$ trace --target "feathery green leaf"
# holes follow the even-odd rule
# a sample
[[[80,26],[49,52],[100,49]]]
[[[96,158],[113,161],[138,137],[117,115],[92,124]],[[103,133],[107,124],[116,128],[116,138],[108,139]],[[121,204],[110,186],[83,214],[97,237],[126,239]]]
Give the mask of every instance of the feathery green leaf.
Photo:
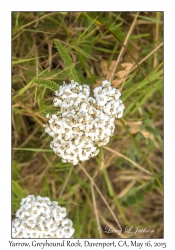
[[[58,86],[59,87],[57,83],[53,81],[49,80],[42,80],[39,79],[35,80],[35,83],[40,86],[46,86],[44,87],[48,88],[54,92],[54,91],[58,90]]]
[[[68,68],[70,67],[72,68],[68,71],[71,77],[74,81],[78,81],[79,82],[78,76],[76,71],[74,67],[71,67],[72,66],[73,62],[72,63],[72,58],[70,56],[68,52],[58,40],[54,39],[54,43],[57,49],[60,54],[60,55],[63,60],[66,67]]]
[[[42,111],[43,115],[45,115],[49,113],[50,114],[54,114],[58,112],[59,110],[60,112],[60,108],[56,107],[51,107],[53,108],[47,108]]]

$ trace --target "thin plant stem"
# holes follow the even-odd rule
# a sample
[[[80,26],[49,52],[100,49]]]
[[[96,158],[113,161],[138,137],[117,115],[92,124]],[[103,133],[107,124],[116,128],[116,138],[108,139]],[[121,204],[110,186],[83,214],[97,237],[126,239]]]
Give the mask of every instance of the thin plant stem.
[[[110,147],[103,146],[103,148],[107,149],[107,150],[112,152],[117,155],[123,158],[131,163],[136,167],[142,171],[147,173],[148,174],[152,175],[153,174],[149,171],[145,169],[135,162],[131,160],[131,159],[124,155],[118,152],[113,150],[114,149],[108,148]]]
[[[100,221],[99,219],[97,206],[95,196],[94,187],[92,181],[91,183],[91,190],[93,203],[95,216],[96,217],[97,225],[99,229],[101,228]],[[101,239],[102,237],[103,239],[102,232],[101,230],[98,231]]]
[[[108,203],[97,186],[94,181],[90,176],[88,173],[80,163],[78,164],[82,170],[90,180],[94,186],[104,202],[112,215],[118,226],[120,230],[122,230],[121,226],[119,222],[114,213],[110,207]]]
[[[132,33],[136,23],[138,16],[139,13],[138,12],[135,16],[135,17],[131,26],[130,27],[129,32],[128,32],[126,37],[124,43],[123,42],[124,45],[121,49],[118,57],[114,68],[109,81],[111,82],[113,78],[115,72],[122,56],[123,56],[125,50],[125,46],[124,48],[125,45],[126,47],[129,40],[130,35],[131,37],[131,33]]]
[[[64,192],[70,177],[73,169],[74,167],[74,165],[72,165],[67,176],[62,188],[59,194],[59,197],[61,197]]]
[[[139,62],[138,63],[138,65],[136,65],[133,67],[129,73],[130,73],[138,67],[139,64],[140,67],[141,64],[153,54],[161,47],[163,46],[163,42],[161,43],[153,50]]]

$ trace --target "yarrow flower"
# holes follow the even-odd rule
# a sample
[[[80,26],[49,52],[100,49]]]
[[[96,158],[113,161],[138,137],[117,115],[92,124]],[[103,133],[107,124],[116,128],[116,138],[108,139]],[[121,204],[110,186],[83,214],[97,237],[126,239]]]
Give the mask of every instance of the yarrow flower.
[[[110,82],[106,80],[102,82],[102,86],[98,86],[93,90],[94,94],[94,98],[90,96],[90,89],[88,85],[80,85],[72,80],[70,84],[63,83],[63,85],[59,87],[59,90],[55,91],[55,96],[53,102],[55,107],[60,107],[60,111],[55,114],[47,114],[48,122],[45,126],[45,132],[49,134],[53,139],[50,144],[50,146],[57,155],[62,158],[62,162],[69,162],[75,165],[80,161],[85,161],[97,155],[99,151],[99,147],[108,143],[111,136],[113,135],[115,128],[114,120],[123,117],[124,105],[120,99],[121,94],[119,90],[112,87]]]
[[[16,213],[16,218],[12,222],[12,237],[15,238],[72,238],[75,230],[72,227],[73,223],[70,219],[66,218],[66,208],[58,205],[58,202],[51,202],[48,197],[41,197],[39,196],[35,197],[34,195],[30,195],[25,198],[23,198],[20,204],[21,206]]]

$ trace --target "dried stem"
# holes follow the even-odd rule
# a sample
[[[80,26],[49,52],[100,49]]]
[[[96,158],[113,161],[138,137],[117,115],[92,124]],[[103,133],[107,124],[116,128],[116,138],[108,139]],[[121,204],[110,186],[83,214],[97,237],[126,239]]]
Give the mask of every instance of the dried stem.
[[[109,81],[111,82],[113,78],[115,72],[120,61],[121,57],[122,57],[125,50],[125,47],[123,46],[126,46],[129,40],[129,38],[131,34],[132,33],[136,23],[138,16],[139,13],[138,12],[135,16],[135,17],[132,24],[126,37],[122,47],[120,51],[119,55],[117,59],[117,61],[112,73]]]
[[[120,230],[122,230],[121,226],[119,222],[114,213],[110,207],[108,203],[97,186],[94,181],[90,176],[88,173],[80,163],[78,164],[82,170],[90,180],[91,182],[94,186],[104,202],[112,215],[118,226]]]

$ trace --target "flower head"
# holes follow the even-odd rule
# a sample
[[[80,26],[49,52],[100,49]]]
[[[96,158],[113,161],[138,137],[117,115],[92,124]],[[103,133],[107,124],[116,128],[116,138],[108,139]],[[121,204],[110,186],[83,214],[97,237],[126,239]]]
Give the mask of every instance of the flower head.
[[[90,92],[89,86],[84,84],[80,85],[72,80],[70,84],[65,84],[59,87],[59,90],[55,91],[54,106],[60,106],[60,111],[53,115],[47,114],[45,118],[48,118],[48,123],[44,131],[54,138],[50,145],[56,154],[61,157],[63,162],[69,162],[75,165],[80,161],[85,161],[98,154],[99,149],[97,148],[108,143],[110,138],[113,134],[115,127],[114,122],[114,118],[121,118],[124,110],[124,106],[121,100],[119,99],[121,95],[120,91],[112,87],[110,82],[106,80],[102,82],[102,86],[98,86],[93,90],[94,94],[94,98],[89,96]]]
[[[57,202],[51,202],[48,197],[41,197],[39,196],[35,197],[34,195],[30,195],[25,198],[23,198],[20,204],[21,206],[16,213],[16,218],[12,222],[12,237],[15,238],[72,238],[75,230],[72,227],[73,223],[70,219],[66,218],[66,208],[59,206]]]

